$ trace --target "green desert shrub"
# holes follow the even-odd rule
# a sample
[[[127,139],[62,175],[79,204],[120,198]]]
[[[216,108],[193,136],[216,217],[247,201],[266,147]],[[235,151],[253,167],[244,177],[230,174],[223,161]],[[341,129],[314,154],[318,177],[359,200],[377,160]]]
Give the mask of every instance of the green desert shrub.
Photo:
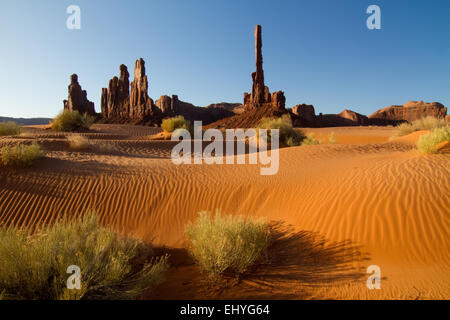
[[[83,217],[69,222],[58,222],[53,225],[39,228],[33,232],[13,227],[9,229],[0,228],[0,289],[3,299],[49,299],[53,300],[104,299],[134,299],[139,297],[150,288],[162,282],[165,271],[168,267],[167,256],[147,259],[139,264],[135,263],[145,247],[140,241],[129,238],[121,238],[113,231],[100,225],[95,213],[89,213]],[[81,273],[80,289],[68,289],[67,284],[69,278],[74,272],[67,268],[71,266],[79,266]]]
[[[20,127],[14,122],[8,121],[10,122],[6,122],[0,123],[0,136],[15,135],[21,134],[20,133]]]
[[[35,141],[31,145],[21,144],[12,147],[6,146],[0,149],[1,159],[2,164],[6,166],[30,166],[37,160],[44,156],[44,152],[41,146]]]
[[[330,144],[336,144],[337,142],[335,137],[335,133],[333,132],[331,132],[328,138]]]
[[[162,127],[163,131],[171,133],[175,131],[177,129],[184,129],[188,131],[191,131],[191,125],[189,121],[183,118],[185,117],[181,116],[178,116],[176,117],[168,118],[163,120],[161,126]]]
[[[450,140],[450,125],[446,126],[433,129],[430,133],[420,136],[417,145],[418,150],[424,153],[437,153],[437,145],[442,142]]]
[[[85,130],[89,129],[94,122],[95,118],[86,113],[81,115],[78,111],[64,110],[55,117],[51,123],[51,128],[56,131],[72,132],[75,131]]]
[[[319,145],[320,143],[315,137],[314,133],[310,133],[312,134],[308,134],[304,140],[302,141],[302,145]]]
[[[199,217],[197,221],[188,225],[186,229],[186,232],[191,245],[189,249],[191,254],[200,267],[203,272],[207,273],[210,279],[218,279],[225,272],[232,272],[239,275],[245,272],[249,266],[254,264],[266,254],[269,240],[269,231],[268,227],[264,222],[253,219],[240,216],[223,216],[218,210],[213,218],[211,212],[200,212]]]
[[[438,128],[446,126],[445,119],[440,119],[430,116],[428,116],[423,118],[415,120],[410,123],[409,122],[403,123],[395,127],[395,132],[393,138],[406,135],[416,131],[425,130],[431,130],[435,128]]]
[[[293,127],[291,119],[289,115],[283,115],[282,117],[276,118],[270,118],[264,117],[261,121],[258,126],[259,129],[268,129],[268,138],[270,138],[270,129],[279,129],[280,145],[293,146],[299,146],[304,138],[304,136],[301,130],[295,129]]]

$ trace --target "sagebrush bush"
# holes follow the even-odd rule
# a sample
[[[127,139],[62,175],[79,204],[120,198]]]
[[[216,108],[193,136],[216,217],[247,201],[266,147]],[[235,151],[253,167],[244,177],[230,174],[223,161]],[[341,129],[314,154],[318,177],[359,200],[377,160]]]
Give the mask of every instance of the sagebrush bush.
[[[190,244],[190,253],[198,264],[203,272],[207,273],[210,279],[218,279],[225,271],[229,271],[239,275],[245,272],[249,266],[254,264],[263,257],[267,250],[269,239],[269,231],[268,227],[264,222],[253,219],[240,216],[223,216],[218,210],[213,218],[211,212],[200,212],[198,220],[196,222],[188,224],[186,231]]]
[[[74,134],[67,137],[67,139],[69,143],[70,148],[76,150],[83,150],[89,148],[90,144],[88,138],[85,137],[81,135]]]
[[[337,142],[335,137],[335,133],[333,132],[331,132],[328,138],[330,144],[336,144]]]
[[[308,134],[304,140],[302,141],[302,145],[319,145],[320,143],[315,137],[314,133],[310,133],[312,134]]]
[[[406,122],[399,125],[395,127],[395,132],[393,138],[406,135],[416,131],[425,130],[431,130],[435,128],[438,128],[446,126],[446,123],[444,119],[440,119],[430,116],[428,116],[423,118],[415,120],[410,123]]]
[[[184,129],[190,132],[191,132],[191,125],[189,121],[183,118],[185,117],[181,116],[176,116],[178,117],[168,118],[163,120],[161,126],[162,127],[163,131],[171,133],[175,131],[177,129]]]
[[[1,163],[6,166],[30,166],[37,160],[44,156],[44,152],[41,146],[35,141],[31,145],[21,144],[12,147],[6,146],[0,149],[1,159]]]
[[[281,117],[277,118],[270,118],[264,117],[261,121],[258,126],[259,129],[268,129],[268,138],[270,142],[270,129],[279,129],[279,133],[280,145],[291,146],[299,146],[304,138],[304,136],[301,130],[295,129],[293,127],[291,119],[289,115],[286,114]]]
[[[4,122],[0,123],[0,136],[15,135],[16,135],[20,134],[21,130],[20,127],[14,122],[10,121],[8,122]]]
[[[86,113],[81,115],[78,111],[64,110],[55,117],[51,123],[51,128],[56,131],[72,132],[75,131],[85,130],[89,129],[94,122],[95,118]]]
[[[450,125],[446,126],[433,129],[430,133],[420,136],[417,145],[418,150],[424,153],[437,153],[437,145],[442,142],[450,140]]]
[[[58,222],[52,226],[46,226],[38,229],[33,232],[16,228],[0,228],[0,291],[3,299],[50,299],[54,300],[67,299],[75,300],[80,299],[133,299],[139,297],[150,288],[162,282],[164,274],[168,266],[167,256],[152,258],[140,266],[135,264],[144,245],[138,240],[120,237],[113,231],[100,225],[95,213],[88,213],[84,217],[76,219],[70,222]],[[67,289],[67,279],[71,276],[67,272],[68,267],[73,265],[78,266],[81,270],[81,289]]]

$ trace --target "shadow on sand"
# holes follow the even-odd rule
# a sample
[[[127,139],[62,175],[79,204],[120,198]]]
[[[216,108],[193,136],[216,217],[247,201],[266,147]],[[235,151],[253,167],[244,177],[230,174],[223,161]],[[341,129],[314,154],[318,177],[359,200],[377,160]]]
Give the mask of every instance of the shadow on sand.
[[[262,262],[254,266],[239,278],[227,273],[219,283],[208,283],[206,275],[201,274],[199,268],[195,265],[185,249],[169,249],[164,251],[171,255],[172,270],[168,273],[167,282],[162,284],[155,294],[151,294],[148,298],[171,299],[300,299],[325,298],[317,296],[317,292],[328,286],[336,287],[348,285],[353,282],[365,281],[366,274],[362,265],[368,258],[367,254],[363,254],[358,246],[354,245],[351,241],[333,242],[328,240],[314,232],[306,231],[294,232],[294,228],[282,222],[273,222],[271,226],[271,236],[272,240],[267,255]]]

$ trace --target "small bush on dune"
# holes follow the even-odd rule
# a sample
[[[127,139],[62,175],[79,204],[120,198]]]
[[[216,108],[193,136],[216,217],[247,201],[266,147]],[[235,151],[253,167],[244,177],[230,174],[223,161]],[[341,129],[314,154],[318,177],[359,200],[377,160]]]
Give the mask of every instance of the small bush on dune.
[[[87,114],[88,113],[81,115],[78,111],[64,110],[59,114],[57,115],[51,123],[51,129],[58,131],[70,132],[89,129],[94,122],[96,118]]]
[[[266,117],[262,119],[258,127],[260,129],[268,129],[268,139],[270,139],[270,129],[279,129],[280,144],[288,146],[299,146],[304,138],[304,136],[301,130],[295,129],[293,127],[291,119],[289,115],[283,115],[282,117],[276,118],[268,118]]]
[[[336,144],[337,142],[335,137],[335,133],[333,132],[331,132],[328,138],[330,144]]]
[[[72,136],[68,136],[67,139],[69,143],[70,148],[76,150],[82,150],[87,149],[90,145],[89,141],[86,137],[79,135],[70,135]]]
[[[9,121],[9,122],[0,123],[0,136],[15,135],[16,135],[20,134],[21,130],[19,126],[14,122]]]
[[[173,132],[177,129],[184,129],[188,131],[191,131],[191,125],[189,121],[183,118],[185,117],[181,116],[176,116],[178,117],[168,118],[163,120],[161,126],[162,129],[166,132],[172,133]]]
[[[31,166],[34,162],[44,156],[44,152],[42,148],[38,143],[34,141],[31,145],[19,144],[13,147],[6,146],[0,149],[1,159],[2,164],[6,166]]]
[[[311,134],[308,134],[306,138],[302,141],[302,145],[319,145],[320,143],[316,138],[315,140],[315,136],[312,132]]]
[[[447,127],[442,127],[433,129],[430,133],[420,136],[417,145],[418,150],[424,153],[437,153],[437,145],[442,142],[450,140],[450,125],[445,126]]]
[[[269,230],[266,224],[260,221],[240,216],[223,216],[218,210],[214,217],[208,212],[200,212],[200,216],[197,221],[188,225],[186,231],[188,237],[191,243],[190,252],[193,257],[200,267],[203,272],[207,273],[210,279],[218,279],[226,271],[230,271],[239,275],[245,272],[249,266],[254,264],[266,253],[269,240]]]
[[[98,222],[97,216],[93,213],[89,213],[85,217],[77,219],[71,222],[59,222],[54,225],[41,228],[32,233],[18,228],[0,229],[0,290],[4,299],[131,299],[139,297],[149,288],[162,282],[164,273],[168,267],[167,256],[153,259],[138,268],[133,263],[141,249],[142,243],[137,240],[118,237],[116,233],[109,229],[101,226]],[[67,280],[69,276],[66,269],[73,264],[81,268],[81,290],[71,290],[67,288]]]
[[[393,138],[406,135],[416,131],[425,130],[431,130],[435,128],[438,128],[446,126],[446,123],[444,119],[440,119],[430,116],[428,116],[423,118],[415,120],[410,123],[403,123],[395,127],[395,132]]]

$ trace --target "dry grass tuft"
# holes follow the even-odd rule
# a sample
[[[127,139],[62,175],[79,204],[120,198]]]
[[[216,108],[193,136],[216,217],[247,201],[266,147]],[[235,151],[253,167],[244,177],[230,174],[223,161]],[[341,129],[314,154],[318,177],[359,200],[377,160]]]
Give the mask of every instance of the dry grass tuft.
[[[83,217],[69,222],[58,222],[52,226],[45,226],[33,232],[16,228],[0,228],[0,277],[1,299],[48,299],[53,300],[104,299],[134,299],[139,297],[150,288],[162,282],[165,271],[168,267],[167,256],[156,258],[149,257],[142,265],[135,265],[144,244],[137,240],[128,238],[121,238],[113,231],[100,225],[95,213],[89,213]],[[68,289],[67,281],[71,274],[67,274],[69,266],[79,266],[81,273],[80,289]]]
[[[8,121],[10,122],[4,122],[0,123],[0,136],[16,135],[20,134],[21,130],[21,128],[14,122]]]
[[[94,122],[95,118],[87,114],[81,114],[77,111],[64,110],[59,114],[57,115],[51,123],[51,129],[57,131],[72,132],[76,131],[80,131],[89,129]]]
[[[298,129],[294,129],[292,123],[291,119],[289,115],[283,115],[282,117],[276,118],[268,118],[266,117],[262,119],[258,127],[260,129],[268,129],[268,138],[270,142],[270,129],[279,129],[280,146],[299,146],[305,137],[302,131]]]
[[[161,126],[164,132],[168,132],[171,133],[175,131],[177,129],[184,129],[190,132],[191,130],[191,125],[189,121],[183,118],[185,117],[181,116],[176,116],[178,117],[168,118],[163,120]]]
[[[433,129],[430,133],[420,136],[417,145],[418,150],[423,153],[436,153],[438,144],[442,142],[450,140],[450,125]]]
[[[446,126],[445,119],[440,119],[430,116],[429,116],[413,121],[410,123],[403,123],[397,126],[394,135],[390,138],[394,138],[406,135],[416,131],[427,130],[431,130],[435,128],[438,128]]]
[[[67,139],[69,143],[70,148],[76,150],[84,150],[89,148],[90,144],[89,139],[81,135],[71,135],[67,137]]]
[[[41,146],[35,141],[31,145],[19,144],[13,147],[6,146],[0,149],[1,163],[6,166],[19,166],[21,167],[30,166],[37,160],[44,156],[44,152]]]
[[[196,222],[188,224],[186,231],[188,237],[191,243],[190,252],[193,257],[200,267],[202,271],[208,274],[209,278],[213,280],[220,278],[223,273],[227,271],[240,275],[246,271],[248,267],[254,264],[263,257],[267,250],[269,239],[269,230],[267,225],[261,221],[240,216],[223,216],[218,210],[213,218],[211,212],[199,212],[199,218]]]

